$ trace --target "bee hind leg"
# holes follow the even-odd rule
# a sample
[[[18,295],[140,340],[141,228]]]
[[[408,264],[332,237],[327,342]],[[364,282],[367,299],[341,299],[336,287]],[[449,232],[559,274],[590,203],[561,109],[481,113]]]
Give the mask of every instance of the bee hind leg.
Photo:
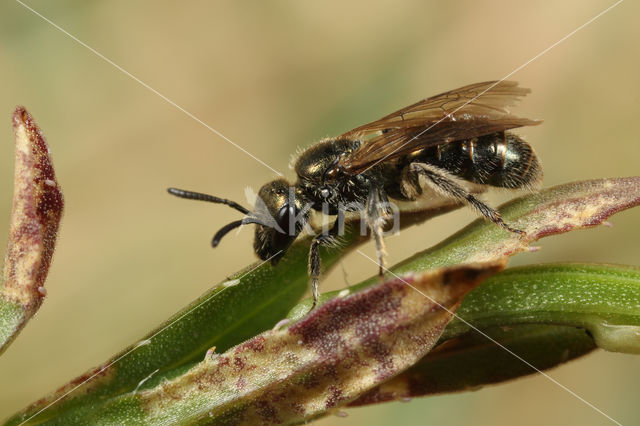
[[[478,199],[466,190],[451,178],[447,172],[431,165],[423,163],[413,163],[409,166],[411,172],[416,173],[422,176],[426,177],[426,182],[437,192],[449,198],[455,199],[468,205],[474,209],[488,220],[500,226],[508,231],[519,234],[524,234],[524,231],[511,227],[501,218],[500,213]]]

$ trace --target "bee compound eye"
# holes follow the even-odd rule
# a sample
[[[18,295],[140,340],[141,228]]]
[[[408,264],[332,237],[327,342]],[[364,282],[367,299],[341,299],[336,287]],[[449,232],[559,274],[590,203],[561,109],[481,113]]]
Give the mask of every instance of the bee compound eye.
[[[277,214],[276,221],[280,229],[279,232],[290,236],[296,234],[296,224],[295,222],[297,211],[295,207],[288,204],[286,204],[280,208]]]

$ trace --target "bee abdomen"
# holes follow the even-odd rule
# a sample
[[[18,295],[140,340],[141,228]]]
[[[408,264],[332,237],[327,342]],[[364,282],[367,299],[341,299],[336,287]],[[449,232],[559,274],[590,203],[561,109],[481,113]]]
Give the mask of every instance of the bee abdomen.
[[[508,132],[499,132],[475,138],[449,143],[430,148],[420,155],[424,161],[441,168],[465,180],[480,184],[506,188],[534,187],[540,182],[542,175],[540,164],[531,146],[515,134]]]

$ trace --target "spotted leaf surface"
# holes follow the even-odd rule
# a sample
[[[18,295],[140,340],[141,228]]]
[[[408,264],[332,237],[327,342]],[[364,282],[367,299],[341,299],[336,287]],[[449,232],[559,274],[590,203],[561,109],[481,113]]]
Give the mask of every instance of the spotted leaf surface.
[[[503,267],[503,262],[441,269],[378,284],[356,294],[332,300],[301,320],[284,329],[268,331],[219,355],[211,355],[177,379],[163,383],[156,388],[116,400],[87,421],[91,423],[117,418],[123,422],[143,422],[147,424],[202,423],[263,424],[290,424],[313,418],[357,398],[362,393],[411,366],[435,344],[465,294],[475,287],[485,278]],[[131,417],[113,417],[127,412],[134,403],[140,409]]]
[[[42,133],[31,116],[24,107],[18,107],[12,116],[15,139],[15,170],[13,202],[7,250],[5,258],[0,291],[0,353],[5,349],[39,308],[46,295],[45,282],[54,250],[59,225],[63,209],[63,196],[55,175],[49,149]]]
[[[153,332],[141,340],[145,344],[128,348],[123,356],[116,356],[117,363],[106,362],[105,369],[98,369],[102,381],[98,383],[88,375],[33,405],[10,419],[9,424],[50,420],[66,424],[85,424],[90,419],[106,422],[167,422],[176,421],[188,424],[256,419],[267,395],[275,395],[280,388],[292,389],[297,380],[304,382],[305,374],[276,376],[256,375],[256,380],[265,380],[258,387],[269,391],[246,392],[235,398],[229,393],[216,393],[221,410],[214,410],[206,402],[212,397],[211,382],[195,380],[192,375],[199,371],[202,375],[211,378],[211,370],[200,370],[205,367],[196,358],[202,359],[208,347],[218,345],[218,352],[224,352],[241,341],[253,330],[262,331],[276,323],[282,309],[304,291],[307,284],[306,265],[306,241],[300,240],[276,268],[264,265],[245,275],[251,268],[233,277],[233,285],[218,287],[170,320],[161,333]],[[525,236],[514,235],[482,220],[478,220],[433,248],[417,254],[391,269],[395,274],[415,277],[438,268],[484,261],[494,261],[529,250],[529,243],[541,237],[601,224],[613,213],[637,205],[640,201],[640,177],[588,181],[562,185],[517,199],[499,209],[508,222],[527,232]],[[362,240],[351,234],[341,249],[323,252],[325,265],[335,264],[341,254]],[[294,421],[324,414],[320,404],[310,404],[304,411],[290,417]],[[293,322],[303,321],[310,304],[301,303],[289,316]],[[377,284],[378,279],[371,279],[350,288],[348,298]],[[340,292],[323,295],[327,305],[332,306]],[[279,413],[286,413],[287,393],[281,393]],[[371,384],[372,388],[362,387],[363,394],[374,395],[380,385]],[[284,360],[275,358],[262,359],[279,367]],[[348,403],[350,398],[340,396],[336,406]],[[290,422],[289,417],[282,416],[282,422]],[[49,407],[50,402],[58,399],[57,403]],[[484,291],[482,285],[474,293]],[[278,303],[278,299],[286,299],[286,303]],[[259,320],[263,314],[265,318],[262,325]],[[171,404],[179,399],[183,404]],[[224,377],[218,374],[215,381]],[[420,212],[414,217],[419,221]],[[298,366],[304,371],[304,363]],[[287,292],[276,292],[286,288]]]
[[[364,395],[352,404],[360,405],[441,393],[465,391],[535,373],[558,365],[600,348],[610,351],[640,354],[640,268],[627,266],[570,263],[527,266],[507,269],[487,279],[482,286],[468,295],[441,338],[438,346],[410,369]]]
[[[399,274],[422,271],[444,266],[477,262],[494,261],[505,256],[511,256],[531,250],[530,244],[541,238],[580,229],[601,225],[614,213],[640,205],[640,176],[626,178],[602,179],[570,183],[546,189],[540,192],[518,198],[503,205],[499,209],[505,221],[516,228],[526,231],[524,235],[511,233],[482,219],[478,219],[460,231],[435,246],[415,254],[390,268],[391,274]],[[290,313],[290,318],[294,319],[308,310],[309,299],[294,308]],[[351,291],[364,288],[376,282],[374,277],[359,284],[350,287]],[[326,300],[337,296],[339,291],[324,293],[321,299]]]

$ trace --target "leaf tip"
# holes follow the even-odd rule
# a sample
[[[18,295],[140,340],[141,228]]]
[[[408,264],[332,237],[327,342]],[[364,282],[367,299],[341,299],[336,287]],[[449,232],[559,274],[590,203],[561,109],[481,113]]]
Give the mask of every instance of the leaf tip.
[[[3,298],[22,305],[30,316],[38,308],[46,294],[44,284],[53,252],[64,204],[62,192],[56,179],[49,149],[42,132],[29,112],[22,106],[17,106],[13,114],[12,121],[15,137],[15,166],[13,203],[7,250],[3,274],[4,282],[0,294]]]

